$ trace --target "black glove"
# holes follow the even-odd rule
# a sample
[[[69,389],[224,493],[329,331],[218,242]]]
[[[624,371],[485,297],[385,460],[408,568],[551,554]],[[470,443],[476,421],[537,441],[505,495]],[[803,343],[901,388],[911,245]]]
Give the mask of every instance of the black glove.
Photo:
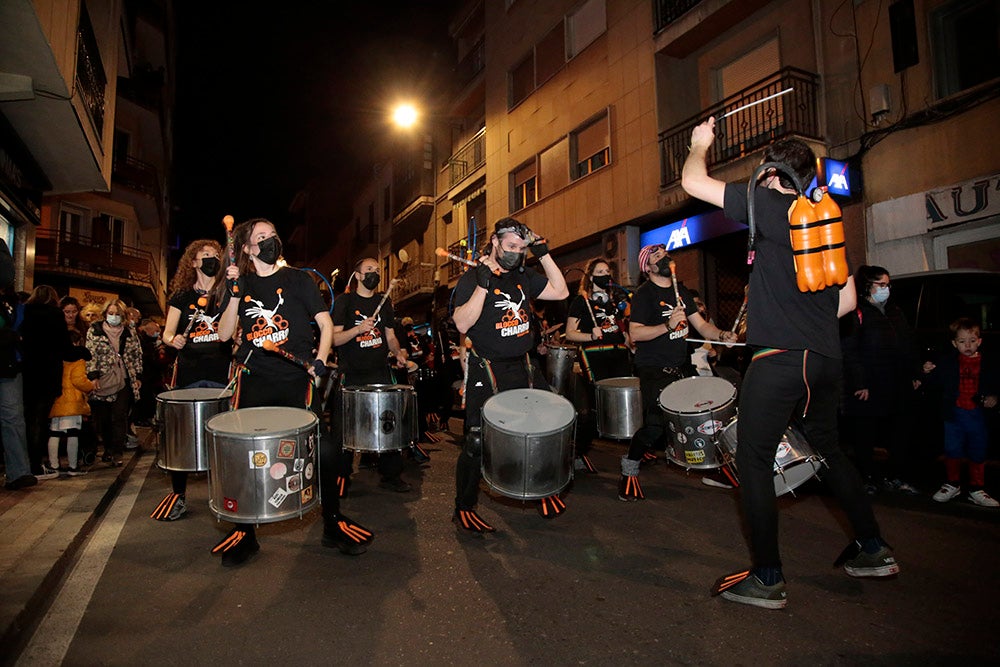
[[[316,377],[323,377],[328,374],[329,370],[325,363],[319,359],[314,359],[312,363],[312,368]]]
[[[476,276],[477,284],[485,289],[488,289],[489,282],[492,272],[486,264],[480,263],[476,269]]]
[[[540,258],[549,253],[549,249],[545,239],[537,239],[535,242],[528,246],[534,257]]]
[[[86,375],[87,379],[92,381],[101,377],[103,373],[101,371],[95,370],[87,373]]]

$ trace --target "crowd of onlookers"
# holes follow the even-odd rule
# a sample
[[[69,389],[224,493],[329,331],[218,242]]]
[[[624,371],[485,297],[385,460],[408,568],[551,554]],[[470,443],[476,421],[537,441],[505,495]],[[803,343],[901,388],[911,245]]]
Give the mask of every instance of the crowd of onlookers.
[[[11,279],[0,298],[0,436],[6,472],[6,490],[16,490],[32,486],[43,480],[82,475],[97,458],[111,467],[122,465],[124,451],[139,445],[134,426],[148,426],[154,415],[156,394],[165,389],[169,364],[166,348],[160,344],[160,325],[152,319],[141,319],[141,313],[115,297],[102,304],[83,305],[73,296],[60,297],[53,287],[38,284],[30,294],[11,291]],[[0,249],[0,282],[5,278],[3,256],[10,260],[5,244]]]

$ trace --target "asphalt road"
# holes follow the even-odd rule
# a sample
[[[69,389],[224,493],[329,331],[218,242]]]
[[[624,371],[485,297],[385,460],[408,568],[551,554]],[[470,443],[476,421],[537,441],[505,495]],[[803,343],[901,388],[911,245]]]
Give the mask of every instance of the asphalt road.
[[[709,665],[996,664],[1000,658],[997,604],[1000,581],[993,566],[1000,548],[1000,513],[969,506],[938,506],[927,497],[881,499],[875,508],[886,538],[894,545],[903,573],[891,580],[857,580],[831,566],[848,539],[841,517],[819,483],[809,482],[798,497],[780,499],[782,542],[789,601],[786,611],[761,610],[710,597],[709,588],[716,578],[749,562],[732,492],[705,487],[698,476],[661,463],[641,473],[647,501],[622,504],[615,495],[621,444],[600,443],[591,456],[602,473],[578,476],[567,495],[567,514],[548,522],[532,506],[482,495],[481,512],[501,532],[481,540],[460,533],[451,522],[456,446],[449,439],[431,448],[432,462],[422,469],[410,463],[404,474],[415,490],[404,495],[378,488],[375,471],[358,472],[343,511],[378,534],[367,554],[352,558],[320,545],[322,522],[318,512],[258,529],[262,551],[240,568],[226,569],[208,551],[229,529],[210,514],[205,476],[192,477],[188,492],[189,515],[174,523],[153,522],[148,515],[170,488],[169,478],[153,466],[153,453],[144,454],[86,544],[17,664],[116,665],[362,664],[385,665],[600,665],[705,664]]]

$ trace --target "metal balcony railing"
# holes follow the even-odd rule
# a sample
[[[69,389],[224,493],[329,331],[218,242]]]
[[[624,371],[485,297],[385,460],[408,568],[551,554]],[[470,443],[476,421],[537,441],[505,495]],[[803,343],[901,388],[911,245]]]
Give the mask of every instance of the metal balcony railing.
[[[112,175],[115,180],[132,189],[158,199],[160,192],[160,184],[157,170],[154,165],[131,157],[115,157]]]
[[[465,86],[470,82],[481,72],[485,69],[485,57],[484,38],[481,37],[466,56],[459,62],[455,69],[456,76],[456,80],[460,88]]]
[[[661,189],[679,180],[688,149],[693,128],[711,116],[716,117],[716,140],[707,155],[707,166],[711,167],[741,158],[765,146],[778,138],[793,135],[819,140],[818,113],[818,75],[789,66],[735,94],[678,125],[661,132],[658,138],[661,162]],[[737,112],[727,118],[721,118],[727,113],[791,88],[791,92]]]
[[[102,137],[105,109],[105,95],[107,84],[107,79],[100,56],[97,40],[84,2],[81,6],[80,19],[77,32],[77,58],[76,75],[77,87],[93,121],[98,137]]]
[[[470,239],[466,237],[448,246],[448,252],[454,255],[468,259],[474,259],[480,255],[469,247]],[[459,262],[453,261],[448,261],[448,281],[456,279],[463,274],[467,266]],[[477,229],[476,244],[482,247],[488,239],[485,228]]]
[[[654,33],[658,32],[678,19],[685,13],[701,2],[701,0],[653,0],[654,18]]]
[[[433,292],[435,286],[434,281],[435,266],[407,266],[405,271],[398,278],[399,282],[394,290],[393,297],[395,303],[400,303],[419,294],[429,294]]]
[[[453,187],[467,176],[485,163],[485,126],[470,140],[451,156],[448,161],[449,177],[449,187]]]
[[[148,285],[156,295],[160,294],[162,290],[156,263],[151,253],[140,249],[49,229],[37,229],[36,234],[35,262],[37,269],[74,274],[84,274],[113,281],[117,280]]]

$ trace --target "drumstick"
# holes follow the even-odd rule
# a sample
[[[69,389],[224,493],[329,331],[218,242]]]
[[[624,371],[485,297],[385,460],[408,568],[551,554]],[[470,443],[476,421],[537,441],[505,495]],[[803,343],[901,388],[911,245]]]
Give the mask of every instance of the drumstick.
[[[390,282],[385,293],[380,301],[371,317],[373,319],[377,318],[378,314],[383,306],[386,302],[389,296],[392,289],[399,281],[398,279],[394,278]]]
[[[598,327],[599,325],[594,314],[594,312],[590,303],[590,299],[585,297],[585,302],[589,313],[591,317],[594,324],[594,327]]]
[[[223,225],[226,227],[227,241],[228,265],[236,265],[235,254],[235,247],[233,230],[234,218],[230,214],[223,217]],[[231,278],[228,283],[230,293],[235,296],[239,294],[239,288],[237,280]]]
[[[435,254],[441,257],[450,259],[471,267],[479,266],[480,262],[467,259],[449,252],[443,248],[439,247],[435,249]],[[494,275],[499,275],[499,270],[493,270]]]
[[[253,352],[252,347],[249,351],[242,364],[238,363],[236,365],[233,377],[227,385],[222,390],[217,398],[218,399],[224,398],[226,393],[233,389],[235,386],[241,373],[249,373],[249,369],[245,366]]]
[[[724,119],[738,112],[752,107],[774,98],[781,96],[793,91],[793,87],[790,88],[744,105],[733,110],[723,115],[720,119]]]
[[[299,358],[283,349],[270,340],[264,340],[261,346],[267,351],[275,353],[289,361],[298,365],[307,371],[313,370],[313,364]]]
[[[745,289],[745,293],[744,298],[734,321],[731,331],[731,333],[736,334],[740,321],[746,309],[748,300],[748,290]]]
[[[699,343],[707,343],[713,345],[724,345],[728,347],[733,346],[745,346],[747,343],[727,342],[719,340],[711,340],[691,338],[685,338],[686,342]]]
[[[186,337],[190,332],[194,324],[203,312],[205,307],[207,307],[208,301],[207,297],[201,295],[197,302],[197,306],[191,316],[185,329],[181,335]]]
[[[672,259],[669,263],[669,267],[672,281],[673,288],[675,295],[676,307],[680,307],[683,311],[683,304],[679,292],[678,281],[676,275],[676,264]]]

